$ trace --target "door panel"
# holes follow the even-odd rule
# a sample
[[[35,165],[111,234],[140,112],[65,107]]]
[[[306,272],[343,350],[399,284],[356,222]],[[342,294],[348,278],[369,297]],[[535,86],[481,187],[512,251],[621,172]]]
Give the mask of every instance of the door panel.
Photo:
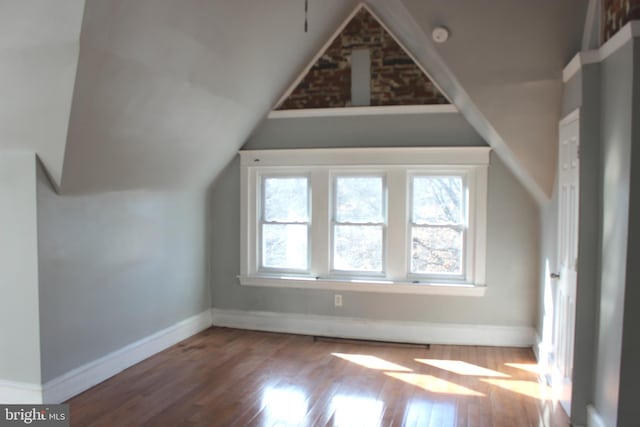
[[[554,388],[559,394],[561,404],[570,415],[573,367],[575,324],[575,310],[577,279],[579,203],[579,122],[577,118],[572,121],[561,123],[559,135],[559,189],[558,258],[559,276],[556,294],[555,337],[554,341],[555,355],[553,382]]]

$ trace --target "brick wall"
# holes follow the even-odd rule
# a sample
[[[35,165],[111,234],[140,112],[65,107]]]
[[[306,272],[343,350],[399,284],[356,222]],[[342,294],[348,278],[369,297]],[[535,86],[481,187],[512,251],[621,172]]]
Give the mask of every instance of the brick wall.
[[[604,0],[603,9],[603,40],[606,41],[618,31],[622,27],[631,20],[636,20],[640,19],[640,0]]]
[[[351,51],[355,49],[371,49],[371,105],[402,105],[445,104],[449,103],[429,79],[405,52],[366,9],[361,9],[334,40],[287,99],[280,104],[277,109],[331,108],[351,106],[351,73],[349,59]]]

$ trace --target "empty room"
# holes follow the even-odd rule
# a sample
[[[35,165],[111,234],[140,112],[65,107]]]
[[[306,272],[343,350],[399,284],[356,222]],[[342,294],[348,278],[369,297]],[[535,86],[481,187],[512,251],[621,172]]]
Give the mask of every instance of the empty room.
[[[640,379],[639,300],[640,265],[633,262],[640,250],[640,176],[633,172],[640,117],[640,0],[136,0],[0,0],[0,424],[80,426],[536,426],[637,427],[640,413],[634,394]]]

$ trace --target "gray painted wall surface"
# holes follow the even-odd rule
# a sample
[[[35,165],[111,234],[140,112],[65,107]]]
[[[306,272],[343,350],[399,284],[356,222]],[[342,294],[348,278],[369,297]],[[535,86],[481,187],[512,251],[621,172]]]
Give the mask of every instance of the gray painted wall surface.
[[[561,114],[560,120],[562,119],[574,110],[582,105],[582,91],[583,85],[582,70],[580,70],[568,81],[563,85],[563,92]]]
[[[13,153],[5,152],[0,154],[0,344],[0,379],[39,384],[41,379],[40,368],[40,354],[38,294],[37,246],[36,187],[35,173],[36,159],[34,153]]]
[[[600,240],[602,195],[600,173],[601,152],[600,133],[600,71],[598,64],[584,66],[579,80],[582,86],[580,99],[582,103],[580,110],[580,208],[579,229],[576,310],[574,348],[574,369],[572,411],[572,421],[578,425],[584,425],[586,421],[586,406],[593,401],[593,391],[595,355],[594,349],[596,345],[597,314],[600,294]]]
[[[321,148],[350,146],[383,147],[396,145],[403,146],[437,145],[460,146],[487,146],[484,141],[459,113],[443,113],[426,115],[422,114],[366,116],[271,119],[262,121],[242,149],[276,148],[280,149],[295,148]]]
[[[571,419],[576,425],[586,424],[586,406],[593,402],[593,390],[596,337],[597,314],[599,295],[601,207],[600,172],[600,73],[598,64],[585,65],[564,86],[562,111],[564,116],[579,108],[580,112],[580,208],[579,231],[579,262],[577,274],[577,288],[574,353],[574,368]],[[556,178],[553,200],[543,209],[543,243],[545,250],[542,257],[550,260],[551,271],[557,271],[557,241],[558,211],[557,189],[558,183]],[[541,289],[542,299],[554,300],[558,282],[552,280],[545,290],[545,283],[543,279]],[[550,305],[548,309],[541,311],[541,315],[553,315],[554,305]],[[552,336],[544,336],[548,343],[552,343]]]
[[[637,364],[640,354],[636,328],[640,321],[637,309],[639,272],[635,259],[640,247],[636,246],[638,227],[631,219],[640,216],[638,191],[640,179],[633,171],[632,164],[638,160],[638,154],[631,147],[640,134],[640,122],[632,119],[640,109],[640,48],[630,42],[599,64],[584,65],[580,73],[564,85],[563,113],[567,113],[580,106],[581,157],[580,230],[573,397],[572,406],[572,422],[580,426],[586,423],[585,406],[591,402],[608,426],[635,425],[640,415],[636,397],[637,384],[640,379],[640,369]],[[552,224],[546,223],[542,234],[548,234]]]
[[[624,309],[621,356],[620,392],[618,404],[618,426],[625,426],[637,424],[640,419],[640,404],[638,406],[637,391],[640,380],[640,341],[638,331],[640,323],[640,311],[637,306],[640,301],[640,266],[637,261],[640,253],[640,189],[640,151],[637,146],[640,142],[640,123],[638,119],[640,112],[640,43],[635,39],[633,49],[633,97],[631,115],[632,120],[631,124],[630,159],[631,164],[629,192],[629,218],[627,252],[626,281],[624,300]]]
[[[203,193],[179,193],[136,191],[101,193],[81,196],[59,196],[54,191],[40,168],[37,185],[38,213],[42,364],[43,383],[209,308],[210,295],[207,280],[205,197]]]
[[[542,346],[541,351],[547,351],[552,344],[553,334],[553,321],[555,301],[555,294],[558,283],[550,278],[550,273],[558,271],[557,264],[557,238],[558,216],[558,193],[557,189],[558,183],[556,178],[551,199],[547,202],[540,206],[540,246],[541,250],[540,257],[540,288],[538,296],[538,306],[537,329],[538,338]],[[541,353],[539,357],[545,357]]]
[[[239,216],[240,172],[237,158],[224,170],[211,190],[212,223],[212,303],[215,308],[329,315],[374,319],[456,323],[472,323],[517,326],[534,326],[537,312],[536,299],[538,272],[539,241],[538,230],[539,224],[538,209],[533,199],[497,157],[493,155],[489,175],[487,278],[488,293],[482,298],[464,297],[401,295],[343,292],[343,308],[333,308],[333,291],[244,287],[239,284],[236,277],[239,273],[239,241],[240,229]],[[325,146],[327,138],[321,138],[326,129],[333,138],[331,146],[364,146],[373,145],[387,141],[387,145],[445,145],[456,141],[459,134],[467,135],[465,128],[452,128],[448,137],[443,129],[435,138],[429,134],[430,126],[425,127],[423,138],[404,139],[400,128],[389,125],[394,121],[389,117],[384,137],[379,135],[370,142],[361,134],[369,126],[373,126],[372,134],[376,132],[375,122],[382,118],[373,116],[354,121],[353,128],[349,132],[349,123],[354,119],[344,119],[345,123],[332,125],[333,119],[307,119],[292,130],[293,137],[288,134],[285,126],[278,122],[278,132],[272,132],[271,123],[261,127],[268,129],[264,134],[255,133],[246,147],[254,148],[292,147],[295,140],[298,147],[310,148]],[[481,138],[468,136],[473,145],[483,145]],[[336,129],[342,129],[344,133],[338,135]]]
[[[632,43],[629,43],[601,63],[601,104],[602,108],[601,121],[603,202],[602,222],[601,287],[599,314],[597,359],[595,373],[595,391],[594,404],[608,426],[617,425],[620,378],[623,313],[627,261],[634,261],[627,258],[627,238],[629,218],[629,191],[632,113],[633,52]]]

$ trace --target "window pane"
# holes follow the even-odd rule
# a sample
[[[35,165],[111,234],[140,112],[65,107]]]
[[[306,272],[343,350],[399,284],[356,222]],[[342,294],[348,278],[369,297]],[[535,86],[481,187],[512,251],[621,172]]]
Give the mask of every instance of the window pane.
[[[382,177],[338,177],[336,180],[335,210],[337,222],[366,223],[380,223],[384,222],[383,192],[383,181]]]
[[[419,224],[463,224],[464,207],[463,202],[463,181],[461,177],[449,176],[421,176],[413,178],[412,210],[412,222]]]
[[[307,254],[308,246],[308,229],[307,225],[293,224],[263,224],[262,233],[262,267],[274,268],[306,270],[308,266],[308,258]]]
[[[264,211],[263,213],[265,221],[286,222],[304,222],[308,221],[308,179],[305,177],[270,177],[264,179]]]
[[[333,258],[334,269],[339,270],[357,271],[378,272],[382,272],[382,259],[383,233],[382,226],[366,226],[336,225],[334,228],[334,260]]]
[[[462,274],[462,264],[463,240],[462,231],[447,227],[412,227],[412,249],[411,272],[419,274]]]

